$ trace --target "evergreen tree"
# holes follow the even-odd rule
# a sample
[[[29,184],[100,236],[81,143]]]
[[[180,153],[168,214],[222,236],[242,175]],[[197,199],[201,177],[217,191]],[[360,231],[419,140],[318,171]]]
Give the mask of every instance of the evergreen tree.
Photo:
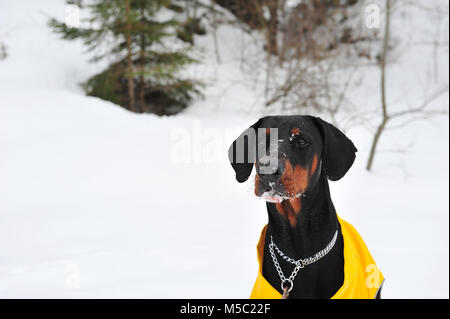
[[[54,19],[49,20],[49,26],[66,40],[82,39],[89,51],[95,52],[106,49],[102,54],[94,53],[93,62],[109,57],[115,61],[105,70],[89,79],[84,85],[87,94],[105,99],[121,105],[132,111],[139,112],[149,112],[161,115],[176,113],[187,107],[199,92],[200,83],[193,80],[180,78],[179,72],[187,65],[196,61],[188,56],[186,45],[178,45],[184,42],[177,39],[178,33],[183,24],[179,21],[176,11],[180,8],[169,0],[94,0],[89,2],[84,9],[89,10],[90,15],[85,23],[88,27],[73,28]],[[160,14],[164,9],[167,19],[163,20],[159,19]],[[173,47],[178,46],[178,50],[167,48],[169,42]]]

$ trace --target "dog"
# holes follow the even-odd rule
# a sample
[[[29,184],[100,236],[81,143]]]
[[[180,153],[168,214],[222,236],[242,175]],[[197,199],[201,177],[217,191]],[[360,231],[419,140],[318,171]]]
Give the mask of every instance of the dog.
[[[294,116],[269,116],[260,119],[240,135],[230,146],[228,153],[237,181],[241,183],[248,179],[255,167],[254,191],[256,196],[265,198],[268,214],[268,223],[263,229],[257,248],[259,267],[258,275],[251,294],[251,298],[362,298],[367,299],[380,298],[384,279],[362,239],[353,227],[338,216],[330,196],[328,180],[336,181],[342,178],[352,166],[355,160],[357,149],[349,138],[335,126],[317,117],[298,115]]]

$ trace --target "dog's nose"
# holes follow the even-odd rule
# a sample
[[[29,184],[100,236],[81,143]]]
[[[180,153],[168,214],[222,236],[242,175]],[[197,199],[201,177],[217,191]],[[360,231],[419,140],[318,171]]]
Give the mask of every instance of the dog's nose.
[[[269,179],[277,179],[281,178],[282,174],[283,174],[284,166],[281,161],[277,157],[271,156],[264,156],[260,158],[259,158],[256,165],[256,170],[258,174],[261,177],[265,177]]]

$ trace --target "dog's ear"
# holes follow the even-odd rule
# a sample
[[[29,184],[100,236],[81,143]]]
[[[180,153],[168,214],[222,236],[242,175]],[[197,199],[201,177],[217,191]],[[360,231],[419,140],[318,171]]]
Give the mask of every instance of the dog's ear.
[[[323,140],[322,163],[323,171],[330,181],[336,181],[342,178],[347,172],[353,164],[354,162],[357,150],[353,143],[346,135],[333,125],[319,118],[313,117],[322,135]]]
[[[255,162],[256,154],[256,139],[258,129],[263,119],[259,119],[257,122],[252,125],[241,134],[232,144],[229,148],[228,152],[228,156],[231,164],[235,172],[236,176],[236,180],[240,183],[245,182],[249,177],[252,171]]]

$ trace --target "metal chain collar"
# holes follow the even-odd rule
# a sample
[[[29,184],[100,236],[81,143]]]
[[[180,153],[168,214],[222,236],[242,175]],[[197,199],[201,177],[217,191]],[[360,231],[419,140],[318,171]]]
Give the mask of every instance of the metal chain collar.
[[[271,241],[269,245],[269,251],[276,269],[281,280],[281,288],[283,291],[283,298],[287,298],[294,285],[294,280],[296,276],[300,269],[315,262],[323,257],[329,253],[334,246],[337,239],[338,231],[337,229],[331,241],[325,248],[314,255],[314,256],[303,259],[295,260],[289,257],[282,252],[276,245],[271,235]],[[295,265],[294,269],[290,276],[286,278],[279,264],[278,260],[274,251],[274,248],[280,256],[285,260],[290,263]]]

